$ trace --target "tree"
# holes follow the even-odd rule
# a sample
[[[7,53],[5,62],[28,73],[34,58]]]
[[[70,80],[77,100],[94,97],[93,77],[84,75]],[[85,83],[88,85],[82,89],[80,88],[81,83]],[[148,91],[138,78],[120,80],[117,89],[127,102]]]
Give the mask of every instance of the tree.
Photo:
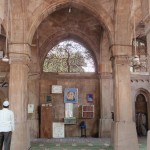
[[[88,51],[81,52],[81,44],[79,47],[79,44],[72,41],[64,41],[66,42],[62,42],[57,45],[51,50],[50,51],[46,57],[43,66],[43,71],[46,72],[85,72],[85,69],[83,68],[87,67],[87,63],[86,59],[91,59],[91,56]]]

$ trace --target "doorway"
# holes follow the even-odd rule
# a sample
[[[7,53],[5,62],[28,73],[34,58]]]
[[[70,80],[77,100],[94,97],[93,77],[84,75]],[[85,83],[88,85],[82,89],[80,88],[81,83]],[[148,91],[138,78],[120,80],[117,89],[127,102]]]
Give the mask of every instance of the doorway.
[[[147,108],[147,103],[144,95],[143,94],[139,94],[136,99],[135,106],[136,122],[136,127],[138,136],[146,136],[147,134],[148,127],[148,123]]]

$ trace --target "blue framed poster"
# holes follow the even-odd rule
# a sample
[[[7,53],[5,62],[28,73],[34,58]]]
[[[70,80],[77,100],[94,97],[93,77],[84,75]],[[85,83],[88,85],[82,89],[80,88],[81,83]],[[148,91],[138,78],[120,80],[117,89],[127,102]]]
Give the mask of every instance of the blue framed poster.
[[[77,103],[78,101],[78,89],[76,88],[65,88],[64,93],[64,102],[67,103]]]
[[[93,103],[93,94],[87,94],[87,102],[92,103]]]

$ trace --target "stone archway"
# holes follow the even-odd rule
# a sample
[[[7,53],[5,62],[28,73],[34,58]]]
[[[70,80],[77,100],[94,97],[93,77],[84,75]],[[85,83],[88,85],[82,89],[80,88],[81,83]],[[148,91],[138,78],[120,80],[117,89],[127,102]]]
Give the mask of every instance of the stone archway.
[[[87,4],[81,1],[79,2],[72,2],[72,7],[77,8],[83,8],[97,18],[103,27],[108,33],[108,38],[109,36],[110,43],[113,43],[114,41],[113,37],[114,31],[113,21],[111,17],[109,15],[103,8],[100,4],[100,6],[96,8],[91,5],[91,3],[87,3]],[[64,0],[60,2],[55,2],[46,9],[43,10],[44,6],[43,8],[42,5],[38,8],[36,10],[34,14],[36,14],[36,15],[32,17],[32,23],[28,33],[28,43],[32,43],[32,42],[34,35],[35,34],[38,27],[41,23],[47,16],[60,9],[69,5],[71,4],[67,2],[69,1],[68,0]]]
[[[38,42],[39,57],[40,65],[42,65],[45,58],[50,49],[61,41],[65,40],[66,39],[72,39],[80,43],[85,47],[90,50],[91,53],[95,59],[95,63],[98,69],[100,62],[100,57],[99,53],[101,46],[101,41],[103,34],[105,30],[105,34],[109,34],[107,32],[99,22],[98,18],[95,17],[88,12],[82,10],[82,16],[81,14],[81,10],[75,7],[72,7],[71,12],[72,13],[68,13],[68,8],[63,8],[53,13],[48,15],[41,23],[38,27],[37,31],[34,36],[33,39],[32,43],[36,45]],[[109,42],[107,43],[110,45],[109,37],[107,36]],[[111,53],[110,52],[108,47],[107,49],[108,53]],[[67,18],[61,17],[63,13],[63,16],[67,16],[65,17]],[[84,20],[85,19],[84,23],[80,20]],[[78,18],[75,21],[74,18]],[[110,54],[108,56],[109,58]]]
[[[135,97],[135,103],[136,101],[137,96],[141,94],[142,95],[143,95],[147,104],[147,120],[150,120],[150,108],[149,110],[150,106],[150,95],[149,91],[146,90],[142,88],[141,88],[137,90]],[[147,127],[148,131],[150,128],[150,122],[148,122]]]
[[[147,115],[148,117],[147,110],[147,104],[145,96],[142,94],[138,94],[140,95],[137,95],[135,103],[135,108],[136,120],[136,124],[137,134],[140,136],[146,136],[148,128],[148,122]]]
[[[97,73],[100,67],[98,66],[100,62],[99,54],[100,48],[100,43],[101,37],[100,39],[101,34],[97,34],[100,32],[94,32],[97,28],[93,28],[92,25],[85,29],[89,28],[91,32],[86,32],[86,35],[83,29],[77,30],[78,26],[73,30],[72,25],[76,25],[76,21],[74,24],[74,18],[73,20],[69,19],[70,23],[68,27],[68,30],[63,30],[63,28],[61,28],[62,24],[61,25],[59,28],[59,26],[61,19],[62,18],[62,23],[63,23],[64,23],[64,27],[69,24],[64,20],[63,16],[56,21],[55,18],[51,16],[53,15],[54,17],[54,12],[52,13],[52,12],[45,15],[48,15],[43,17],[37,29],[36,27],[34,28],[38,30],[37,31],[34,35],[32,43],[33,45],[32,49],[34,49],[34,50],[30,52],[34,54],[30,56],[34,59],[38,57],[42,65],[42,61],[49,50],[58,42],[62,40],[70,38],[80,42],[81,43],[89,48],[95,57],[97,71]],[[96,17],[90,21],[94,26],[96,25],[102,27],[100,28],[98,27],[98,29],[102,29],[104,30],[105,29],[105,33],[108,37],[107,37],[109,42],[107,43],[110,43],[109,38],[110,34],[109,37],[108,35],[110,31],[106,30],[100,23],[99,17],[96,14]],[[95,86],[99,88],[99,81],[98,79],[96,83],[94,79],[92,85],[95,84]],[[71,15],[72,15],[74,11],[78,11],[78,7],[73,6],[75,7],[72,7],[72,11]],[[98,126],[93,129],[96,130],[93,135],[98,135]],[[86,21],[89,16],[89,15],[86,14],[88,13],[82,12],[82,16],[84,13],[86,17]],[[82,82],[84,83],[81,87],[85,87],[83,86],[85,83],[89,83],[86,80]],[[56,13],[61,10],[61,9],[56,11],[55,15],[55,16],[59,16]],[[95,13],[92,13],[91,18],[93,18],[94,14]],[[35,52],[37,47],[38,51],[35,55]],[[41,88],[40,89],[41,95],[43,94]],[[97,95],[97,99],[100,99],[98,94]],[[97,113],[99,115],[99,110],[98,108]],[[109,48],[107,48],[108,53],[109,52]],[[36,62],[32,65],[35,66]],[[68,13],[68,7],[67,9],[67,15]],[[54,27],[58,27],[55,30]],[[57,81],[58,83],[63,81]],[[39,85],[42,87],[43,85],[44,84]],[[44,99],[40,99],[41,102]],[[33,128],[32,124],[30,128]],[[81,22],[79,27],[81,27]],[[84,77],[80,76],[82,77],[80,78],[86,78]],[[91,78],[96,78],[94,76]],[[64,7],[64,11],[65,13],[65,9]],[[100,21],[104,23],[102,20]],[[94,40],[90,40],[94,38]],[[36,44],[38,45],[36,48]],[[42,77],[44,78],[44,74]],[[97,106],[99,107],[99,103]],[[77,131],[75,134],[77,135]],[[61,15],[62,16],[62,13],[60,13]],[[83,88],[78,87],[81,89]],[[98,117],[97,121],[99,118],[99,116]],[[51,19],[54,18],[54,20]],[[40,66],[39,68],[42,66],[38,65]],[[38,9],[37,10],[40,12]],[[54,24],[57,23],[56,25]],[[52,25],[54,26],[49,26]],[[91,90],[93,89],[92,87]]]
[[[75,32],[77,33],[70,33],[69,32],[70,36],[68,39],[68,32],[67,34],[65,33],[61,33],[61,32],[56,34],[55,36],[51,36],[54,38],[49,37],[45,43],[40,47],[40,57],[41,65],[42,65],[46,56],[50,49],[51,49],[61,41],[66,40],[72,40],[82,45],[86,48],[89,49],[90,52],[93,57],[95,62],[96,68],[98,67],[99,60],[98,55],[98,51],[95,50],[99,49],[93,44],[92,43],[89,38],[85,36],[87,35],[78,34],[78,31]],[[47,42],[48,41],[50,42]]]

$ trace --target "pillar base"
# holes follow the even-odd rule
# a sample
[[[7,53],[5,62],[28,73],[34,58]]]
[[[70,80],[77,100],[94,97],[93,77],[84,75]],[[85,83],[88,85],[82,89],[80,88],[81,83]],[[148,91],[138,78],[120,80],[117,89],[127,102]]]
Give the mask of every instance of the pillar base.
[[[114,129],[113,142],[114,142],[113,144],[114,150],[139,150],[137,135],[136,130],[135,123],[133,122],[114,122]]]
[[[30,139],[33,140],[31,139],[39,138],[39,121],[35,119],[30,120],[26,121],[28,122],[29,130]]]
[[[100,119],[99,122],[99,137],[110,137],[111,135],[111,125],[113,121],[112,119]]]
[[[27,124],[27,122],[23,122],[25,123],[16,123],[15,126],[15,130],[12,134],[11,150],[28,150],[28,149],[30,146],[30,141],[28,129]]]

